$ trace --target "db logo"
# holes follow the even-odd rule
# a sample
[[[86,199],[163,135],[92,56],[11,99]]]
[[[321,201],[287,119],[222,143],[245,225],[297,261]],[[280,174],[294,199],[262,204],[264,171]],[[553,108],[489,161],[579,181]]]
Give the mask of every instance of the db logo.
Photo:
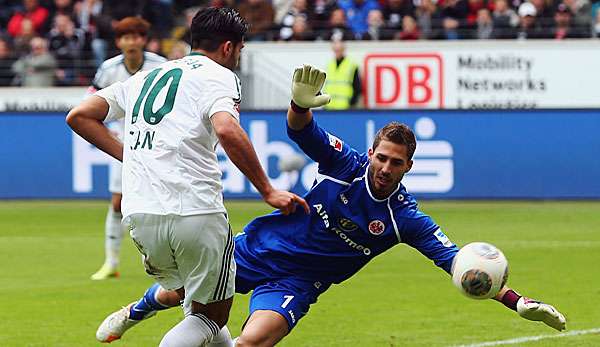
[[[383,233],[385,229],[385,227],[384,223],[379,220],[374,220],[369,223],[368,228],[369,232],[374,235],[379,235]]]
[[[372,54],[366,56],[364,63],[365,79],[365,103],[368,108],[443,108],[444,104],[443,83],[443,63],[440,55],[436,54]]]

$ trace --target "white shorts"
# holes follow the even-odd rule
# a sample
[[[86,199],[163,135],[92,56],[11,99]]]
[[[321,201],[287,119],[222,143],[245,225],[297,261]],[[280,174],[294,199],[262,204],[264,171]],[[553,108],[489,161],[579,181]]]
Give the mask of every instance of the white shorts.
[[[234,248],[234,240],[227,220],[224,213],[184,216],[170,215],[133,214],[124,219],[123,224],[130,230],[130,234],[134,242],[143,256],[143,261],[146,271],[150,275],[164,288],[170,290],[178,289],[183,287],[185,291],[184,307],[191,305],[191,301],[205,304],[231,298],[235,291],[235,274],[236,266],[233,258]]]
[[[115,194],[122,194],[122,163],[115,159],[110,161],[109,170],[109,192]]]

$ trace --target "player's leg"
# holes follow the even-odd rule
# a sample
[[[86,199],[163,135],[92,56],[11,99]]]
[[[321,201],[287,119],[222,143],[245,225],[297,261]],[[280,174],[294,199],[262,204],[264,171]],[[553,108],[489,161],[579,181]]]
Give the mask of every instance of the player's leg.
[[[160,347],[179,346],[199,346],[210,342],[226,324],[233,299],[235,275],[235,264],[233,260],[234,241],[225,215],[221,213],[204,215],[188,216],[175,216],[172,227],[173,235],[170,244],[180,276],[184,280],[185,296],[184,300],[185,318],[168,332],[163,338]]]
[[[172,307],[179,306],[180,300],[179,294],[174,291],[168,291],[164,289],[157,283],[148,288],[142,297],[138,300],[109,315],[100,325],[96,333],[97,340],[101,342],[110,342],[122,337],[125,332],[143,320],[154,316],[157,311],[164,310]]]
[[[172,291],[164,289],[157,283],[148,288],[144,294],[140,299],[113,313],[106,318],[99,327],[96,334],[97,339],[101,342],[110,342],[121,337],[128,330],[143,320],[154,316],[158,311],[180,306],[181,300],[180,294],[176,291]],[[218,334],[208,345],[208,347],[233,347],[233,343],[232,338],[227,326],[223,326]]]
[[[115,160],[111,162],[109,169],[109,190],[112,194],[111,201],[106,217],[105,224],[105,261],[101,268],[91,276],[91,280],[102,280],[113,277],[119,277],[118,267],[120,260],[120,253],[123,236],[121,207],[122,194],[121,193],[121,175],[122,167],[120,162]]]
[[[227,299],[206,304],[201,304],[193,301],[191,312],[186,314],[184,319],[171,329],[163,338],[160,343],[159,347],[191,347],[208,345],[209,346],[215,346],[211,342],[218,338],[219,342],[216,346],[233,346],[229,333],[225,325],[228,319],[231,306],[233,301],[233,297]]]
[[[168,239],[170,221],[168,216],[163,216],[139,214],[125,218],[124,225],[130,228],[133,241],[142,255],[145,268],[147,273],[154,277],[158,284],[151,286],[141,299],[110,315],[104,320],[98,329],[97,334],[98,340],[102,342],[110,342],[120,338],[130,328],[142,320],[153,316],[157,310],[165,309],[178,304],[180,300],[178,294],[172,289],[183,287],[183,282],[179,277],[176,264],[172,256],[168,242],[164,242]]]
[[[236,341],[236,346],[244,347],[249,346],[273,346],[284,338],[296,325],[301,318],[308,312],[310,305],[316,302],[318,296],[328,288],[320,283],[290,279],[286,279],[264,284],[255,288],[250,301],[250,316],[245,324],[241,334]]]
[[[253,312],[246,322],[241,334],[236,340],[235,347],[262,346],[272,346],[279,342],[288,334],[289,330],[288,322],[281,314],[274,311],[266,310],[259,310],[254,312]]]

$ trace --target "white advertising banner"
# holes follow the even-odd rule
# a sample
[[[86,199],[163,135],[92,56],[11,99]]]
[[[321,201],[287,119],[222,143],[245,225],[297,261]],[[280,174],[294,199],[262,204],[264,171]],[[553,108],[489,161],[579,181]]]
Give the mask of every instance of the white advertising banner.
[[[388,109],[425,108],[430,109],[497,108],[598,108],[600,104],[600,40],[538,41],[510,41],[487,41],[348,42],[347,55],[359,64],[363,81],[364,106],[368,108]],[[251,43],[244,49],[242,72],[250,77],[251,106],[255,108],[286,108],[288,103],[284,96],[289,96],[289,81],[271,81],[275,78],[290,78],[294,67],[307,63],[324,68],[333,56],[328,42],[321,43],[269,44]]]
[[[44,88],[26,88],[10,87],[8,88],[0,88],[0,112],[14,111],[18,112],[63,111],[67,111],[80,103],[85,98],[87,87],[66,87]]]

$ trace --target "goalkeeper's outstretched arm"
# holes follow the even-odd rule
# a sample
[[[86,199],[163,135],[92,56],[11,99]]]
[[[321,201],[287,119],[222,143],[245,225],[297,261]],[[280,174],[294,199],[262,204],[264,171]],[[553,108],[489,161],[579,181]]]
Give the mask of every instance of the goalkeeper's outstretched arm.
[[[319,94],[323,86],[326,78],[326,73],[316,68],[309,65],[305,65],[302,67],[296,68],[294,72],[292,84],[292,99],[287,118],[289,127],[294,130],[302,130],[312,119],[312,113],[309,109],[326,105],[330,100],[330,96],[326,94]]]
[[[510,288],[505,286],[499,292],[494,299],[502,303],[509,308],[517,312],[523,318],[534,321],[542,321],[547,325],[559,331],[566,329],[566,320],[563,314],[562,314],[551,305],[529,298],[522,296]]]

